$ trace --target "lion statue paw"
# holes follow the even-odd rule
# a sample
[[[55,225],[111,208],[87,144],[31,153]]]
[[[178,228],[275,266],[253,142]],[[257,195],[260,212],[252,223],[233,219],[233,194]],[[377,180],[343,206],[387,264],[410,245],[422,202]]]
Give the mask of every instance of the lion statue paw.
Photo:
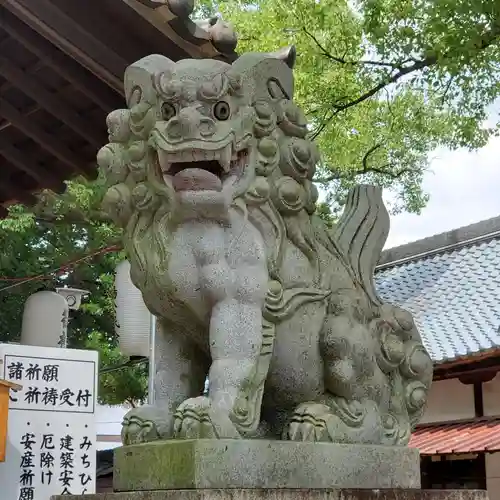
[[[307,402],[300,405],[296,408],[284,433],[283,439],[297,441],[334,442],[343,443],[386,444],[382,432],[383,427],[378,413],[376,404],[368,400],[363,403],[355,400],[351,401],[330,396],[325,402]]]
[[[191,398],[183,402],[177,409],[174,415],[174,437],[188,439],[207,439],[216,438],[220,439],[229,438],[239,438],[241,437],[227,414],[223,411],[214,407],[211,400],[203,396]]]
[[[134,408],[127,413],[123,419],[121,435],[123,445],[128,445],[139,444],[157,440],[170,438],[172,434],[172,418],[167,409],[152,406],[141,406],[143,407]]]
[[[332,415],[329,407],[319,403],[310,402],[301,404],[294,412],[289,424],[284,433],[284,439],[294,441],[313,441],[320,442],[331,441],[328,432],[327,421]]]

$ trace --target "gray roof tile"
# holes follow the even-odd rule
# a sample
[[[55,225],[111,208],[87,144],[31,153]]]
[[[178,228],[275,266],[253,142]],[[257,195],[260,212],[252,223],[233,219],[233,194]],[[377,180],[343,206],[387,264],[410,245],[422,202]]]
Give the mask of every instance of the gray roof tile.
[[[492,239],[457,249],[384,268],[375,273],[375,282],[380,296],[385,300],[403,307],[412,313],[419,328],[425,345],[434,361],[439,363],[500,346],[500,239]]]

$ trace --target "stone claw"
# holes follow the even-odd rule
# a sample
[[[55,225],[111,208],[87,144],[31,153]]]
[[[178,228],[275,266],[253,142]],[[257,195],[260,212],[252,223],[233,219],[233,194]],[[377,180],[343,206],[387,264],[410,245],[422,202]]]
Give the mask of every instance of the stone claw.
[[[131,410],[125,415],[122,424],[121,436],[123,445],[131,445],[144,443],[171,437],[171,429],[172,419],[167,410],[152,406],[142,406]]]
[[[295,411],[292,416],[288,426],[285,430],[284,435],[284,439],[295,441],[310,442],[330,441],[327,428],[327,419],[331,416],[331,412],[328,406],[316,403],[302,403]]]
[[[174,415],[174,437],[188,439],[207,439],[240,438],[239,434],[227,415],[213,408],[210,398],[202,397],[191,398],[183,402],[177,409]]]
[[[205,397],[199,397],[186,400],[179,406],[174,415],[174,437],[179,438],[191,439],[200,438],[213,438],[217,437],[211,424],[209,413],[210,405],[210,400]]]

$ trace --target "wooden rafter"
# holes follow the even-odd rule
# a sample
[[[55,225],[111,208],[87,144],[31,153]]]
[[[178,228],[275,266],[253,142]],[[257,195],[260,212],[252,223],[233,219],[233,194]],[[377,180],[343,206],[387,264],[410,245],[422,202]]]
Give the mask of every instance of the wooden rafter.
[[[35,75],[38,71],[44,67],[44,64],[40,61],[36,61],[38,62],[24,70],[25,74],[29,76]],[[2,95],[11,88],[13,88],[13,85],[8,81],[4,81],[0,86],[0,95]],[[0,49],[1,51],[1,46]]]
[[[21,203],[32,205],[36,203],[36,198],[32,193],[28,193],[21,189],[12,182],[4,177],[3,176],[0,186],[0,194],[4,200],[14,200]],[[0,209],[0,216],[5,216],[6,214]]]
[[[25,72],[28,76],[34,74],[44,67],[42,62],[38,61],[38,62],[25,70]],[[1,96],[10,89],[14,86],[8,81],[4,81],[0,86],[0,96]],[[34,105],[23,111],[24,116],[29,116],[40,109],[39,105]],[[4,120],[0,125],[0,132],[5,129],[11,126],[10,122]],[[2,44],[0,44],[0,54],[2,48]]]
[[[36,142],[43,148],[67,165],[77,174],[86,175],[90,173],[89,169],[78,157],[78,155],[70,151],[64,144],[42,129],[32,120],[28,119],[7,101],[0,97],[0,114],[16,128],[20,130]]]
[[[123,93],[122,75],[127,65],[125,60],[81,27],[76,20],[71,18],[63,12],[52,2],[48,0],[3,0],[3,6],[41,35],[72,57],[118,92]]]
[[[36,158],[24,151],[22,151],[11,144],[0,134],[0,155],[2,156],[18,169],[23,171],[38,183],[41,184],[47,184],[56,189],[62,186],[61,180],[49,170],[39,164]]]
[[[29,51],[39,58],[41,62],[52,69],[76,88],[107,113],[124,105],[119,95],[99,80],[92,77],[84,68],[26,25],[5,9],[1,14],[2,24],[1,28]]]
[[[102,144],[104,138],[88,123],[58,97],[45,89],[40,82],[34,81],[33,77],[30,77],[4,57],[0,56],[0,74],[13,85],[21,90],[36,102],[43,108],[66,124],[87,141],[98,149]]]

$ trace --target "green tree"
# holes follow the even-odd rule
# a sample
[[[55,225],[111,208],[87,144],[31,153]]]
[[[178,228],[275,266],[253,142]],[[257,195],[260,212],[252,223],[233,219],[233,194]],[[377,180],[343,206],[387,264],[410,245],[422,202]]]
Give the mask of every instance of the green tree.
[[[117,345],[118,340],[115,331],[115,303],[114,272],[116,264],[125,257],[119,248],[119,233],[115,227],[107,222],[98,208],[102,197],[104,186],[100,178],[94,184],[81,179],[68,183],[67,191],[59,196],[44,191],[36,208],[30,209],[20,206],[10,208],[10,217],[0,222],[0,244],[3,250],[0,254],[0,341],[18,341],[20,336],[23,310],[26,299],[33,293],[46,289],[52,290],[65,285],[88,290],[89,294],[78,311],[71,311],[68,329],[68,347],[94,349],[100,352],[100,361],[99,400],[105,404],[118,404],[125,401],[132,405],[144,402],[147,389],[147,363],[137,363],[120,354]]]
[[[121,354],[116,346],[114,346],[106,339],[102,333],[93,332],[86,343],[86,348],[99,351],[100,359],[99,394],[99,403],[109,405],[116,405],[125,402],[134,407],[139,403],[144,403],[147,395],[148,381],[148,366],[144,359],[137,360],[133,360]]]
[[[323,155],[323,162],[316,179],[325,188],[334,209],[343,203],[347,188],[356,182],[375,183],[394,191],[397,201],[391,209],[418,212],[426,204],[427,196],[421,189],[422,176],[428,165],[430,152],[439,146],[452,148],[480,148],[498,128],[483,127],[488,107],[500,95],[500,3],[496,0],[336,0],[222,0],[218,3],[204,2],[204,11],[219,12],[234,23],[240,36],[239,51],[273,51],[289,43],[297,47],[296,83],[295,97],[307,112],[311,125],[311,136],[317,139]]]

